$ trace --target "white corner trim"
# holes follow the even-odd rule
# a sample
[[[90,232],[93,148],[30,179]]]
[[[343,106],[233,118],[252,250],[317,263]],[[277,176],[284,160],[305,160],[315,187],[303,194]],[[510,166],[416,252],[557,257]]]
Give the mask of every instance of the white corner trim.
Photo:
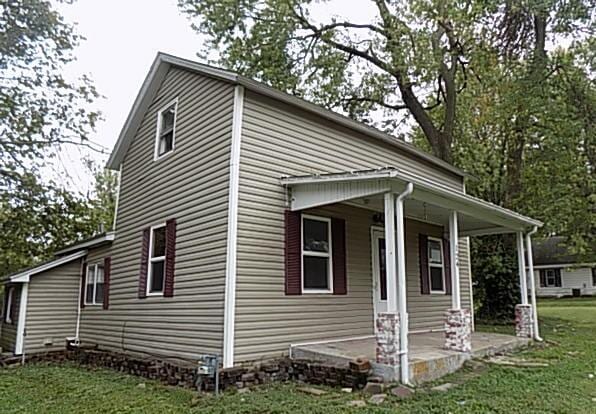
[[[227,239],[226,268],[225,300],[224,305],[224,327],[223,350],[223,367],[228,368],[234,365],[235,312],[237,253],[237,234],[238,212],[240,158],[244,96],[244,87],[240,86],[236,86],[234,92],[234,101],[230,163],[229,184],[228,222]]]
[[[114,214],[112,226],[112,232],[116,232],[117,218],[120,199],[121,180],[122,176],[122,167],[123,163],[121,163],[117,172],[117,179],[118,187],[116,195],[115,203],[114,208]]]
[[[26,315],[27,310],[28,294],[28,289],[30,283],[26,282],[22,284],[21,289],[21,293],[18,319],[16,340],[15,349],[15,355],[22,355],[24,350]]]

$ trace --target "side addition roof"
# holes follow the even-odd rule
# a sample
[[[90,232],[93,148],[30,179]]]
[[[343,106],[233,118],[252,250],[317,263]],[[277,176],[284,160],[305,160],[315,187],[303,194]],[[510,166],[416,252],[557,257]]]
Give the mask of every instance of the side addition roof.
[[[17,273],[7,276],[5,280],[6,281],[14,283],[25,283],[29,282],[31,276],[40,273],[81,258],[87,255],[87,250],[82,250],[75,253],[42,263],[30,268],[20,271]]]
[[[305,100],[272,88],[264,84],[242,76],[230,71],[199,63],[160,52],[157,55],[128,115],[106,167],[116,170],[119,168],[139,126],[161,83],[165,77],[170,67],[177,67],[203,75],[234,84],[243,86],[247,89],[299,108],[327,119],[335,123],[388,143],[419,159],[430,163],[437,167],[462,177],[466,176],[465,172],[444,161],[417,148],[413,145],[400,140],[393,136],[340,114],[323,108]]]

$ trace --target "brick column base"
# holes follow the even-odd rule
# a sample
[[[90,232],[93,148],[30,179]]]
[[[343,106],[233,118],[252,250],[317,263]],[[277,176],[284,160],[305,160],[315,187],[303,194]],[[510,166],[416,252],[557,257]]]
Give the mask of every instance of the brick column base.
[[[400,335],[399,337],[400,322],[399,315],[395,313],[380,312],[377,316],[376,323],[377,330],[376,333],[376,362],[387,365],[395,366],[399,364]]]
[[[471,313],[469,309],[449,309],[445,314],[445,348],[451,350],[462,352],[471,352]]]
[[[534,328],[533,319],[533,313],[532,306],[528,304],[518,304],[515,308],[515,314],[516,336],[526,338],[533,338],[533,332]]]

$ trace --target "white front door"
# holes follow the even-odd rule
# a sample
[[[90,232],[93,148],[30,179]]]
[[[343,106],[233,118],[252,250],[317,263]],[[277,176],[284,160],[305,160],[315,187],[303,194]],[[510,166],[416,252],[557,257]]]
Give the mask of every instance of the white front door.
[[[374,313],[373,318],[374,322],[378,313],[387,311],[387,294],[386,271],[385,240],[384,230],[381,228],[373,228],[371,233],[372,257],[373,297]],[[375,324],[375,332],[376,330],[376,322]]]

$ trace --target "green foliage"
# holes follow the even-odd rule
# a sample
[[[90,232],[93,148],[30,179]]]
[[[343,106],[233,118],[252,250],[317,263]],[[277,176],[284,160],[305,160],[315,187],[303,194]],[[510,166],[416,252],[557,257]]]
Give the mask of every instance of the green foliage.
[[[112,227],[115,199],[117,188],[117,174],[106,170],[100,170],[90,164],[95,172],[95,191],[87,196],[79,195],[53,185],[46,185],[39,182],[35,175],[23,175],[19,186],[9,193],[0,193],[0,275],[7,274],[49,258],[59,248],[97,233],[100,226],[109,231]]]
[[[402,400],[389,394],[385,402],[379,406],[368,404],[366,408],[347,407],[348,401],[359,399],[365,400],[369,397],[360,393],[345,393],[336,388],[325,388],[327,395],[313,396],[298,391],[299,385],[291,383],[260,386],[244,394],[230,392],[218,397],[212,395],[198,396],[193,391],[163,386],[154,382],[101,369],[89,370],[72,365],[55,366],[33,365],[10,369],[0,369],[0,413],[96,413],[100,412],[121,413],[278,413],[322,413],[492,413],[593,413],[595,395],[593,374],[596,363],[596,298],[548,301],[539,303],[542,336],[559,344],[533,348],[522,353],[519,357],[546,361],[549,367],[528,369],[491,366],[477,376],[465,370],[449,376],[445,381],[461,384],[447,392],[418,392],[410,399]],[[477,329],[511,334],[511,328],[506,332],[500,327],[477,326]],[[146,387],[138,387],[138,383],[146,383]]]
[[[66,65],[75,59],[74,50],[81,39],[53,8],[49,1],[37,0],[4,1],[0,7],[0,274],[5,274],[49,257],[56,248],[93,234],[100,223],[111,224],[116,175],[95,171],[97,190],[90,196],[77,195],[43,178],[54,154],[66,145],[81,145],[94,149],[95,145],[86,138],[94,127],[99,115],[86,109],[98,95],[89,79],[85,77],[71,82],[64,75]]]

